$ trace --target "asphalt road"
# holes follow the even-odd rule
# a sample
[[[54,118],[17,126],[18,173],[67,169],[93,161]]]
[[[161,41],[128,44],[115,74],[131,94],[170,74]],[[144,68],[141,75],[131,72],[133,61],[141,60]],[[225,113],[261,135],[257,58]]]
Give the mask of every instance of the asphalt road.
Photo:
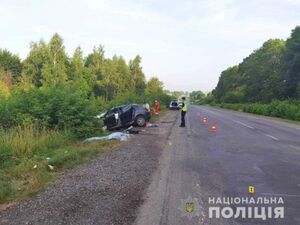
[[[160,161],[160,168],[155,174],[147,193],[145,202],[140,209],[136,222],[139,225],[172,225],[205,224],[240,224],[244,225],[261,224],[274,224],[295,225],[300,224],[300,126],[248,114],[206,107],[191,106],[187,115],[187,128],[179,128],[179,113],[166,147]],[[283,199],[285,204],[262,205],[266,207],[284,207],[284,218],[263,220],[259,218],[255,219],[233,218],[209,218],[209,207],[216,206],[209,202],[209,197],[252,197],[256,198],[261,197]],[[192,202],[194,210],[190,213],[186,212],[187,202]],[[211,124],[216,123],[217,133],[211,133]],[[248,193],[249,184],[254,186],[255,194]],[[209,122],[205,127],[202,122],[205,116]],[[248,207],[252,204],[245,204],[240,206]],[[230,205],[234,210],[237,205]],[[226,207],[223,203],[220,207]]]

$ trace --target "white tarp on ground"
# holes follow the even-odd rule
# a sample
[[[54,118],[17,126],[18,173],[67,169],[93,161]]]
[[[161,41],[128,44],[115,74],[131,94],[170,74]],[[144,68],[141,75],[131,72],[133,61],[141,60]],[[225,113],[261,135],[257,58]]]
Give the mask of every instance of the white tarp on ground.
[[[85,139],[84,142],[89,142],[101,140],[115,140],[126,141],[129,137],[131,135],[120,132],[115,132],[111,134],[106,136],[98,137],[93,137]]]

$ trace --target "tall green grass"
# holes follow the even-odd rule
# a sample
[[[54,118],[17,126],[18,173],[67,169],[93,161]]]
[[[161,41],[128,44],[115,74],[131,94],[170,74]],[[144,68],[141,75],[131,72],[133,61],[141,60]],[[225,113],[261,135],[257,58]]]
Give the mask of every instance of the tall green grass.
[[[6,129],[0,128],[0,161],[6,160],[5,155],[17,158],[24,158],[29,157],[33,154],[38,151],[49,149],[59,145],[63,143],[67,140],[67,135],[55,130],[49,130],[36,124],[29,124],[25,125],[21,125],[14,127],[10,129]]]
[[[71,168],[86,161],[111,146],[114,142],[83,143],[79,140],[73,139],[69,131],[50,130],[36,124],[25,124],[27,125],[18,126],[7,129],[0,128],[0,204],[16,199],[22,198],[36,193],[40,191],[56,177],[63,169]]]

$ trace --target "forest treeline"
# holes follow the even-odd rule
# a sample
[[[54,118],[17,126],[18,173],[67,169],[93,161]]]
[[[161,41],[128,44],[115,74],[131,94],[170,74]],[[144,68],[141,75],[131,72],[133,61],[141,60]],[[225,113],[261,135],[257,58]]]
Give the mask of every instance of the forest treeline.
[[[240,64],[229,67],[221,73],[217,86],[212,92],[205,95],[201,92],[192,92],[191,96],[194,102],[201,104],[216,104],[222,107],[227,108],[265,115],[274,116],[296,120],[300,120],[300,29],[298,25],[291,33],[290,37],[286,40],[276,39],[271,39],[267,41],[258,49],[243,60]]]
[[[90,95],[101,96],[105,101],[109,101],[124,91],[131,91],[139,95],[144,94],[147,88],[145,76],[141,66],[141,57],[138,55],[127,64],[123,57],[115,55],[110,59],[105,57],[105,52],[103,46],[94,47],[93,52],[84,57],[81,48],[77,47],[71,57],[67,56],[63,40],[58,34],[54,34],[48,44],[42,40],[38,42],[32,42],[30,45],[30,51],[27,57],[22,62],[17,55],[13,54],[8,50],[0,50],[0,55],[1,95],[9,95],[11,89],[14,85],[27,90],[30,88],[53,87],[57,87],[68,83],[76,85],[80,90],[84,91]],[[162,83],[155,78],[150,79],[150,85],[157,85],[157,88],[162,89]]]
[[[147,81],[141,65],[141,57],[138,55],[128,62],[121,56],[114,55],[112,58],[105,57],[105,52],[103,46],[95,47],[92,52],[85,57],[81,48],[77,47],[71,57],[67,55],[62,37],[55,33],[48,43],[42,40],[38,42],[31,42],[28,56],[23,60],[8,50],[0,50],[0,126],[6,128],[12,127],[27,122],[37,121],[48,128],[57,128],[61,129],[70,128],[76,135],[81,136],[89,135],[100,128],[99,121],[95,120],[94,116],[104,110],[114,105],[132,102],[143,103],[147,101],[151,104],[156,97],[163,103],[167,103],[171,97],[163,92],[163,84],[158,78],[154,77]]]
[[[268,103],[274,100],[300,99],[300,27],[296,27],[292,32],[290,37],[286,41],[279,39],[271,39],[265,42],[262,46],[247,57],[238,65],[232,66],[221,73],[217,86],[212,92],[217,102],[235,103],[256,102]]]

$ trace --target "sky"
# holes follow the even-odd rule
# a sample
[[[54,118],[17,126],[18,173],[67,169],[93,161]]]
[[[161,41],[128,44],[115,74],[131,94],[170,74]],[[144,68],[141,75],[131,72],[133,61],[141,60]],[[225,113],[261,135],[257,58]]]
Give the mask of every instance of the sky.
[[[221,72],[230,66],[236,65],[270,38],[288,38],[295,26],[300,25],[300,0],[174,0],[44,0],[0,0],[0,48],[5,48],[17,54],[23,59],[29,54],[30,42],[42,39],[48,42],[52,35],[57,32],[63,37],[67,53],[71,56],[77,46],[81,46],[85,56],[91,52],[94,46],[104,45],[107,58],[115,54],[123,56],[127,61],[133,58],[138,54],[142,56],[142,66],[148,80],[151,76],[156,76],[164,83],[165,89],[181,91],[201,90],[208,93],[216,86]]]

